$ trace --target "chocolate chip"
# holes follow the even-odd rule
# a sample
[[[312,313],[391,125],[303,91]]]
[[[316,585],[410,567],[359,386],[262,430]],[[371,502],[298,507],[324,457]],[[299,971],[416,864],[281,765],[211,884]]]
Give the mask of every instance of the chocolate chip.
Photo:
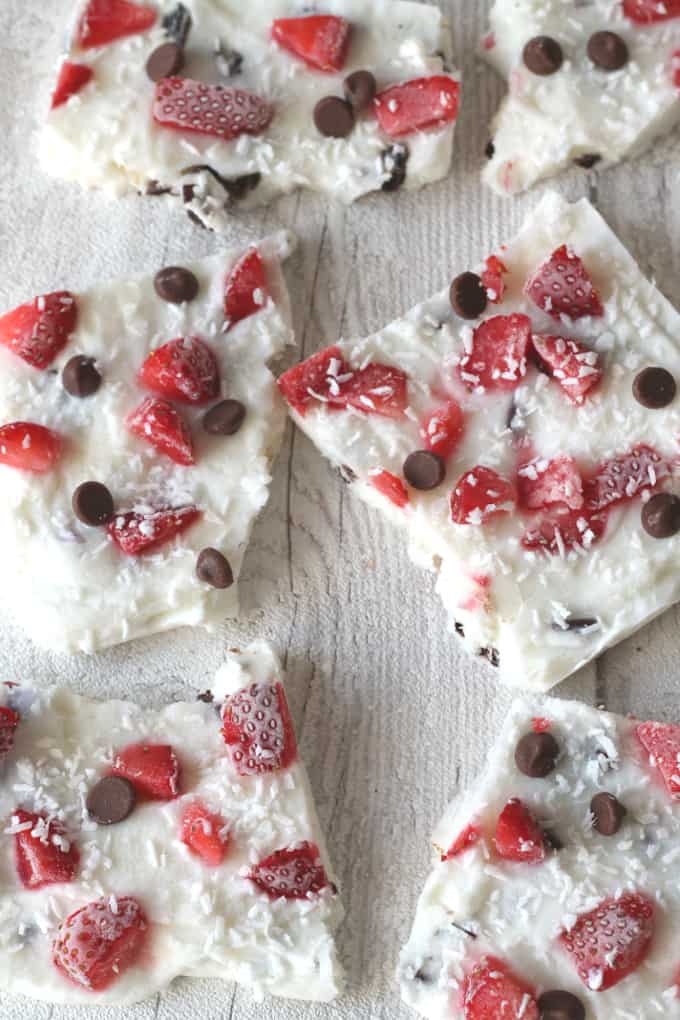
[[[205,548],[198,556],[196,567],[196,573],[200,580],[217,589],[228,589],[234,582],[232,569],[227,559],[218,550],[211,548]]]
[[[227,399],[217,404],[203,416],[203,430],[212,435],[219,435],[228,436],[237,433],[242,426],[246,413],[246,408],[239,400]]]
[[[101,779],[89,792],[86,802],[88,813],[98,824],[105,825],[117,824],[125,820],[133,812],[136,802],[136,793],[133,785],[126,778],[115,776],[108,776]]]
[[[347,138],[354,129],[355,121],[355,116],[351,105],[344,100],[334,96],[327,96],[318,101],[314,109],[314,122],[320,134],[325,137],[340,138]]]
[[[531,778],[544,778],[554,770],[560,749],[556,739],[548,732],[531,732],[524,735],[519,741],[515,750],[515,762],[520,772]]]
[[[150,197],[159,197],[173,193],[171,187],[164,187],[156,180],[151,179],[146,183],[145,194]]]
[[[441,457],[435,453],[427,450],[420,450],[412,453],[405,460],[403,467],[403,472],[407,482],[415,489],[423,491],[429,491],[439,486],[444,479],[446,472],[445,463]]]
[[[596,153],[587,153],[573,159],[573,163],[580,168],[588,170],[593,168],[598,163],[602,160],[602,156]]]
[[[623,804],[612,794],[604,792],[596,795],[591,800],[590,809],[593,819],[593,826],[601,835],[608,836],[616,834],[621,827],[624,818],[627,812]]]
[[[179,3],[162,19],[162,26],[165,32],[179,47],[184,48],[186,44],[192,25],[192,18],[190,12],[183,3]]]
[[[111,494],[107,487],[97,481],[89,481],[78,486],[72,495],[72,507],[77,518],[83,523],[92,527],[99,527],[109,522],[114,514],[114,502]]]
[[[194,200],[195,192],[195,186],[192,184],[184,184],[181,191],[182,197],[184,204],[189,204]]]
[[[402,145],[392,145],[382,153],[382,161],[383,171],[390,176],[382,183],[381,190],[388,193],[398,191],[406,181],[408,159],[410,154],[408,148]]]
[[[172,304],[180,304],[192,301],[196,298],[199,290],[199,282],[191,271],[182,267],[167,267],[157,273],[154,280],[154,285],[156,292],[161,299]]]
[[[680,497],[670,493],[659,493],[648,500],[643,506],[641,515],[642,525],[647,534],[654,539],[664,539],[676,535],[680,530]]]
[[[92,395],[98,391],[102,381],[102,377],[96,367],[94,358],[81,355],[76,355],[66,363],[62,373],[62,383],[67,392],[75,397],[84,398]]]
[[[454,621],[454,629],[456,634],[462,638],[466,637],[465,636],[465,632],[463,624],[458,621]]]
[[[244,61],[243,55],[238,51],[229,47],[226,43],[220,41],[216,44],[215,53],[215,60],[218,71],[223,77],[233,77],[241,73]]]
[[[478,318],[486,309],[488,301],[486,290],[480,277],[472,272],[464,272],[453,280],[450,290],[450,301],[453,309],[460,318],[471,320]]]
[[[165,78],[177,75],[184,65],[184,49],[175,42],[167,42],[156,48],[149,57],[146,66],[146,72],[151,81],[158,82]]]
[[[598,68],[608,71],[619,70],[629,62],[629,52],[626,43],[618,34],[610,31],[600,31],[593,34],[588,41],[587,48],[587,53],[590,59]]]
[[[539,1016],[540,1020],[585,1020],[586,1014],[584,1005],[576,996],[568,992],[560,990],[550,990],[541,995],[538,1001]]]
[[[365,110],[373,103],[377,90],[377,84],[374,76],[370,71],[360,70],[349,75],[344,82],[344,90],[346,98],[355,111],[360,112]]]
[[[489,140],[485,148],[485,155],[487,160],[491,160],[495,154],[495,146],[493,140]]]
[[[340,465],[337,470],[342,481],[346,484],[351,484],[357,480],[357,475],[349,465]]]
[[[677,388],[673,375],[665,369],[660,367],[646,367],[636,377],[633,383],[633,395],[640,404],[649,409],[659,409],[667,406],[675,399]]]
[[[197,696],[197,700],[203,703],[208,704],[212,704],[214,701],[214,697],[212,691],[208,690],[202,693]]]
[[[226,180],[225,183],[225,189],[232,201],[241,201],[249,194],[258,187],[261,181],[261,175],[258,171],[253,173]]]
[[[526,66],[534,75],[547,76],[554,74],[561,68],[563,61],[563,52],[559,43],[550,36],[537,36],[528,41],[523,50],[523,59]]]
[[[500,665],[500,655],[498,649],[491,647],[485,647],[478,652],[479,656],[486,659],[494,668],[498,668]]]

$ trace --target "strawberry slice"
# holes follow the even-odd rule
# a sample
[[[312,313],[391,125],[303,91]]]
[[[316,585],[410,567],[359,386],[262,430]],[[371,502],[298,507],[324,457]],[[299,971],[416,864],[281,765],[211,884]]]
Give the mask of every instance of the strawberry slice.
[[[341,17],[326,15],[311,15],[313,16],[277,19],[272,24],[272,37],[283,49],[304,61],[308,66],[326,72],[341,71],[346,61],[353,27],[347,20]]]
[[[65,60],[61,67],[56,86],[52,96],[51,109],[55,109],[64,104],[74,95],[83,89],[94,76],[94,72],[89,65],[73,63]]]
[[[388,88],[377,95],[374,100],[374,108],[381,129],[392,138],[398,138],[429,129],[438,129],[449,123],[456,121],[458,114],[460,87],[458,82],[444,75],[416,79]]]
[[[365,413],[391,418],[401,417],[407,405],[408,395],[408,379],[405,373],[397,368],[377,362],[370,363],[362,368],[355,370],[348,365],[338,347],[330,347],[289,370],[278,379],[278,386],[285,399],[299,414],[304,415],[311,404],[323,403],[331,410],[344,409],[352,407]]]
[[[154,25],[157,19],[156,11],[147,6],[127,0],[90,0],[78,24],[76,42],[84,50],[106,45],[119,39],[146,31]]]
[[[583,484],[579,469],[574,459],[567,456],[560,456],[549,461],[544,458],[536,457],[519,467],[517,480],[518,502],[520,506],[528,510],[537,510],[557,505],[565,506],[572,510],[580,510],[584,504],[583,491]]]
[[[14,741],[15,733],[20,721],[20,717],[17,712],[8,707],[2,706],[0,709],[0,763],[4,760],[11,751],[14,745]]]
[[[513,314],[508,316],[496,316],[486,320],[476,327],[473,333],[470,350],[465,351],[459,365],[459,374],[462,382],[469,391],[512,391],[520,385],[527,371],[527,359],[531,338],[531,321],[526,315]]]
[[[370,471],[368,477],[372,486],[399,508],[404,508],[409,502],[409,495],[405,485],[399,477],[386,470],[377,468]]]
[[[154,551],[171,541],[203,517],[202,512],[192,505],[187,507],[162,509],[149,513],[143,513],[132,511],[116,515],[107,528],[107,533],[117,547],[126,555],[137,556]]]
[[[519,1017],[523,1020],[539,1020],[539,1011],[534,992],[530,985],[516,975],[505,962],[493,956],[485,955],[475,965],[464,981],[462,999],[465,1020],[514,1020]]]
[[[259,311],[266,305],[269,295],[265,266],[258,251],[254,249],[244,255],[232,270],[226,282],[224,312],[230,328]]]
[[[187,78],[172,77],[161,79],[156,85],[152,111],[155,123],[172,130],[215,137],[225,141],[232,141],[244,135],[260,135],[270,124],[274,111],[272,106],[259,96],[242,89],[197,81]]]
[[[66,290],[42,296],[13,310],[0,318],[0,343],[33,367],[43,369],[48,367],[65,346],[77,325],[77,306],[75,296]]]
[[[149,800],[173,800],[179,795],[180,775],[180,763],[172,746],[142,742],[129,745],[116,753],[110,775],[120,776],[132,783],[138,795]]]
[[[545,833],[527,807],[517,798],[513,798],[506,805],[498,818],[495,834],[495,845],[499,856],[506,860],[529,863],[542,863],[546,856],[546,846]]]
[[[311,403],[327,403],[332,385],[337,395],[340,390],[338,378],[342,379],[350,371],[339,348],[334,345],[318,353],[288,370],[278,380],[277,385],[284,398],[295,411],[303,416]]]
[[[601,464],[590,478],[585,481],[584,492],[586,505],[592,513],[610,509],[618,504],[630,501],[646,493],[651,493],[657,488],[661,481],[670,475],[670,466],[655,449],[645,444],[640,444],[629,452]]]
[[[486,259],[485,268],[481,274],[481,280],[487,292],[487,297],[491,303],[501,303],[506,290],[506,285],[503,277],[508,273],[508,269],[500,259],[495,255],[491,255]]]
[[[668,20],[680,16],[680,0],[623,0],[624,15],[639,24],[649,24]]]
[[[560,512],[545,515],[538,525],[531,528],[522,537],[521,544],[525,549],[533,551],[542,551],[547,554],[564,556],[567,552],[589,549],[602,538],[606,528],[606,514],[592,514],[583,509],[578,511]]]
[[[461,855],[474,846],[482,839],[482,831],[473,823],[469,823],[456,838],[446,853],[442,857],[442,861],[446,861]]]
[[[254,867],[247,876],[271,899],[275,900],[279,898],[292,899],[306,899],[330,886],[320,858],[318,847],[312,843],[305,841],[294,847],[277,850]]]
[[[513,485],[493,470],[480,465],[471,470],[460,478],[451,496],[451,516],[454,523],[464,525],[479,525],[484,524],[496,517],[509,513],[514,509],[516,497]]]
[[[202,859],[207,865],[215,867],[220,866],[223,862],[229,842],[229,836],[225,820],[218,814],[210,811],[202,801],[194,801],[187,806],[182,814],[181,825],[181,839],[194,855]]]
[[[294,730],[284,690],[279,681],[270,683],[254,683],[231,696],[225,702],[222,710],[223,736],[233,763],[240,776],[249,776],[274,772],[286,768],[293,763],[297,756],[297,748]]]
[[[18,810],[12,814],[12,825],[15,830],[20,826],[22,831],[14,831],[15,860],[19,880],[25,888],[36,890],[49,885],[72,882],[79,866],[80,854],[77,846],[66,839],[62,826],[56,820],[50,820],[44,815],[31,813],[23,810]]]
[[[60,456],[63,446],[63,440],[58,434],[43,426],[28,422],[13,422],[0,427],[0,463],[20,470],[38,474],[46,473],[53,468]]]
[[[131,432],[168,456],[176,463],[187,466],[195,463],[191,431],[179,412],[168,401],[148,396],[142,403],[126,420],[126,425]]]
[[[149,925],[146,917],[138,901],[131,897],[118,898],[111,896],[87,904],[66,918],[59,928],[53,947],[53,960],[57,968],[72,982],[93,991],[104,991],[139,959],[146,941]]]
[[[637,969],[648,955],[654,932],[655,905],[650,898],[640,893],[627,892],[618,898],[607,898],[593,910],[578,917],[574,925],[560,935],[560,942],[571,958],[584,985],[593,992],[601,992],[613,987]]]
[[[557,381],[570,401],[577,405],[583,404],[585,398],[600,382],[603,375],[599,355],[579,341],[556,336],[533,334],[532,345],[542,368]]]
[[[544,262],[529,279],[525,287],[525,292],[538,307],[555,319],[559,319],[564,315],[573,320],[588,316],[601,317],[604,311],[599,295],[582,261],[566,244],[553,252],[549,259]]]
[[[650,764],[654,766],[662,776],[668,792],[673,799],[680,799],[680,726],[655,722],[645,722],[638,725],[635,732],[638,740],[649,755]]]
[[[137,378],[142,385],[164,397],[183,403],[200,405],[209,402],[218,396],[220,389],[219,369],[215,356],[210,348],[199,338],[192,336],[170,341],[155,350],[148,356]]]
[[[465,427],[463,411],[460,406],[455,400],[451,399],[433,411],[422,423],[420,434],[426,448],[444,459],[451,457],[458,447],[463,436]]]

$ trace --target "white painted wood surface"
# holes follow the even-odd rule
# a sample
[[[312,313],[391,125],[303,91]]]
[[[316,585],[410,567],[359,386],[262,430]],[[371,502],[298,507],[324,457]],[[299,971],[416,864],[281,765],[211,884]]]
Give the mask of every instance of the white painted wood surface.
[[[443,609],[433,594],[431,578],[409,564],[399,536],[353,498],[303,437],[289,433],[276,470],[270,506],[259,521],[244,570],[244,620],[211,637],[187,630],[121,647],[98,657],[66,659],[38,652],[22,634],[0,621],[1,676],[34,683],[61,682],[94,696],[122,696],[157,705],[207,687],[225,648],[261,633],[272,639],[287,661],[292,708],[323,824],[342,880],[347,918],[339,940],[350,984],[344,998],[326,1007],[273,1001],[258,1007],[244,990],[216,982],[178,982],[166,993],[133,1009],[95,1009],[96,1020],[243,1020],[261,1015],[273,1020],[403,1018],[410,1014],[400,1003],[392,972],[429,864],[428,835],[448,800],[476,774],[509,700],[490,667],[470,661],[445,632]],[[292,196],[265,210],[235,219],[227,243],[251,240],[282,223],[296,229],[302,243],[288,274],[301,350],[306,355],[339,336],[371,332],[442,286],[514,232],[539,193],[506,202],[481,189],[478,174],[491,117],[503,85],[474,59],[475,42],[485,26],[486,1],[442,0],[451,18],[457,60],[466,78],[451,178],[419,194],[375,197],[347,210],[307,194]],[[45,179],[35,164],[35,132],[45,109],[70,0],[3,0],[0,4],[0,309],[61,285],[77,290],[95,281],[218,250],[223,243],[151,201],[108,199]],[[572,199],[587,193],[665,293],[680,304],[680,178],[677,142],[665,142],[638,161],[599,175],[576,171],[555,184]],[[680,721],[680,685],[674,662],[680,648],[680,611],[672,611],[560,687],[556,694],[605,703],[614,710]],[[86,1013],[0,997],[0,1009],[5,1020],[74,1020]]]

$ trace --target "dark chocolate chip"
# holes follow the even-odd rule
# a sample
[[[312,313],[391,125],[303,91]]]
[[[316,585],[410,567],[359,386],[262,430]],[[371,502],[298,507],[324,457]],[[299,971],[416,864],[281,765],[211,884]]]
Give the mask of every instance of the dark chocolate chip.
[[[560,750],[558,743],[550,732],[531,732],[524,735],[519,741],[515,750],[515,762],[520,772],[531,778],[544,778],[554,770]]]
[[[563,52],[559,43],[550,36],[536,36],[527,42],[523,51],[523,59],[526,66],[534,75],[547,76],[554,74],[561,68],[563,61]]]
[[[568,992],[560,990],[550,990],[541,995],[538,1001],[539,1020],[585,1020],[586,1014],[585,1008],[581,1001],[574,995]]]
[[[345,484],[351,484],[357,480],[357,475],[349,465],[340,465],[337,469],[341,479]]]
[[[184,65],[184,49],[175,42],[167,42],[158,47],[151,53],[146,65],[146,72],[151,81],[158,82],[165,78],[177,75]]]
[[[113,776],[108,776],[103,778],[89,791],[86,802],[88,813],[98,824],[105,825],[117,824],[125,820],[133,812],[136,802],[136,794],[135,789],[131,782],[123,777]]]
[[[188,269],[181,267],[166,267],[157,273],[154,280],[155,291],[162,300],[174,304],[182,304],[194,300],[199,292],[199,283],[195,275]]]
[[[493,667],[498,668],[500,665],[500,655],[498,649],[491,647],[481,648],[479,652],[479,656],[486,659]]]
[[[72,507],[77,518],[83,523],[92,527],[98,527],[104,525],[110,521],[114,514],[114,503],[112,495],[106,486],[96,481],[88,481],[78,486],[72,495]]]
[[[445,463],[439,455],[431,451],[425,450],[419,450],[410,454],[406,459],[403,466],[403,472],[407,482],[415,489],[423,491],[429,491],[439,486],[444,479],[446,472]]]
[[[374,76],[370,71],[360,70],[349,75],[344,82],[344,90],[346,98],[355,111],[360,112],[369,108],[375,97],[377,90],[377,84]]]
[[[238,51],[231,48],[223,42],[218,42],[215,51],[215,60],[218,71],[223,77],[234,77],[241,73],[243,67],[244,59],[243,55]]]
[[[640,404],[649,409],[659,409],[667,406],[675,399],[677,388],[675,380],[672,374],[662,367],[646,367],[636,377],[633,384],[633,395]]]
[[[464,272],[453,280],[450,290],[450,300],[452,308],[461,318],[470,320],[478,318],[486,309],[488,301],[487,292],[480,277],[472,272]]]
[[[234,582],[232,569],[227,559],[218,550],[211,548],[205,548],[198,556],[196,567],[196,573],[200,580],[217,589],[228,589]]]
[[[327,96],[318,101],[314,109],[314,122],[320,134],[324,136],[339,139],[348,137],[354,129],[355,123],[355,115],[351,105],[346,101],[335,96]]]
[[[619,70],[629,62],[629,52],[625,41],[616,33],[609,31],[600,31],[593,34],[588,41],[587,48],[587,53],[592,63],[602,70],[611,71]]]
[[[173,193],[172,192],[172,188],[163,186],[156,180],[149,180],[146,185],[145,194],[150,197],[158,197]]]
[[[454,627],[455,633],[462,638],[466,637],[465,636],[465,632],[464,627],[460,622],[456,621],[455,620]]]
[[[641,516],[643,528],[649,536],[655,539],[664,539],[676,535],[680,530],[680,497],[670,493],[660,493],[650,498],[643,506]]]
[[[214,701],[214,697],[212,691],[208,690],[202,693],[197,696],[197,700],[203,703],[208,704],[212,704]]]
[[[487,160],[491,160],[495,154],[495,146],[493,140],[489,140],[485,148],[485,155]]]
[[[193,201],[195,194],[195,186],[192,184],[184,184],[182,187],[182,199],[184,204],[188,204]]]
[[[595,165],[601,161],[602,157],[600,154],[594,153],[587,153],[573,159],[574,164],[579,167],[587,170],[592,169]]]
[[[627,812],[623,804],[613,795],[605,791],[594,796],[591,801],[590,810],[593,817],[593,825],[596,831],[605,836],[615,835],[621,827],[624,818]]]
[[[192,18],[190,12],[183,3],[179,3],[162,19],[162,26],[165,32],[179,47],[184,48],[186,44],[192,25]]]
[[[219,435],[228,436],[237,433],[242,426],[246,413],[246,408],[239,400],[227,399],[217,404],[203,416],[203,430],[212,435]]]
[[[382,164],[384,172],[390,176],[382,183],[381,190],[388,193],[398,191],[403,185],[406,179],[409,149],[402,145],[392,145],[382,153]]]
[[[230,179],[225,181],[225,188],[229,196],[232,201],[241,201],[249,194],[258,187],[261,181],[261,175],[258,171],[253,173]]]
[[[102,381],[102,377],[96,367],[94,358],[81,355],[77,355],[71,358],[64,367],[62,374],[62,383],[67,392],[75,397],[84,398],[92,395],[98,391]]]

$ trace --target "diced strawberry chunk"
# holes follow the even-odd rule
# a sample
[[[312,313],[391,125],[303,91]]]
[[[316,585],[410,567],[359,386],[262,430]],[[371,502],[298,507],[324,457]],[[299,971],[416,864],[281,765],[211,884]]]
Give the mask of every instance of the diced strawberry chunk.
[[[119,549],[127,555],[137,556],[154,551],[172,540],[202,518],[202,512],[192,505],[180,508],[168,508],[149,513],[143,513],[132,511],[116,515],[107,527],[108,535]]]
[[[469,823],[458,835],[446,853],[442,858],[443,862],[449,860],[461,855],[474,846],[481,840],[482,836],[481,830],[473,823]]]
[[[183,813],[181,823],[181,834],[182,842],[189,848],[192,853],[200,858],[207,864],[214,867],[220,866],[223,862],[229,842],[229,836],[226,822],[219,814],[212,812],[200,801],[194,801],[187,806]]]
[[[216,398],[220,390],[219,366],[212,351],[200,338],[190,336],[169,341],[152,352],[147,358],[139,374],[139,383],[167,399],[190,404],[204,404]]]
[[[110,774],[127,779],[135,788],[138,795],[150,800],[172,800],[179,795],[181,765],[172,746],[142,742],[129,745],[116,753]]]
[[[669,793],[673,799],[680,799],[680,726],[655,722],[645,722],[638,725],[636,729],[636,735],[642,746],[648,753],[651,764],[658,770],[662,777]]]
[[[491,255],[486,259],[485,268],[481,274],[481,279],[491,303],[500,303],[505,293],[506,287],[503,276],[509,272],[503,262],[495,255]]]
[[[548,732],[552,727],[552,721],[544,717],[534,717],[532,720],[532,730],[536,733],[541,733]]]
[[[424,442],[425,448],[445,459],[451,457],[459,445],[465,430],[464,414],[460,406],[455,400],[451,399],[436,409],[423,421],[421,429],[421,436]]]
[[[254,867],[248,876],[272,901],[279,898],[292,899],[306,899],[315,894],[319,893],[330,885],[320,858],[318,846],[305,840],[296,847],[277,850]]]
[[[586,396],[597,387],[603,376],[599,355],[579,341],[556,336],[534,334],[532,338],[533,347],[540,364],[561,387],[571,402],[577,405],[582,404]]]
[[[336,381],[350,371],[339,348],[332,346],[318,353],[291,368],[278,379],[278,386],[284,398],[295,411],[302,415],[306,413],[309,405],[314,402],[319,403],[327,401],[332,382],[337,392],[341,385]]]
[[[175,407],[166,400],[148,396],[142,403],[126,420],[126,425],[131,432],[168,456],[176,463],[187,466],[195,464],[192,436],[189,427]]]
[[[623,6],[624,14],[633,21],[640,24],[649,24],[668,20],[680,16],[680,0],[623,0]]]
[[[0,709],[0,763],[10,752],[14,745],[14,741],[15,733],[20,721],[20,717],[18,713],[9,707],[2,706]]]
[[[23,810],[18,810],[12,814],[12,826],[14,830],[15,859],[19,880],[25,888],[36,890],[52,884],[67,883],[72,881],[79,867],[80,855],[77,846],[68,841],[59,822],[48,819],[45,815],[31,813]]]
[[[471,350],[464,353],[459,366],[459,375],[466,388],[471,391],[484,390],[512,391],[520,385],[527,371],[527,359],[531,337],[531,321],[526,315],[513,314],[508,316],[496,316],[486,320],[476,327],[472,337]]]
[[[231,696],[225,702],[222,710],[223,736],[233,763],[239,775],[246,776],[270,773],[286,768],[294,762],[297,756],[297,748],[294,730],[283,686],[278,681],[269,683],[254,683]]]
[[[627,892],[618,898],[607,898],[593,910],[578,917],[574,925],[560,935],[560,942],[571,958],[584,985],[593,992],[605,991],[617,984],[633,972],[643,963],[649,952],[654,932],[655,905],[650,898],[640,893]]]
[[[157,124],[176,131],[211,136],[226,141],[232,141],[244,135],[258,136],[267,128],[273,117],[273,107],[264,99],[248,91],[218,84],[210,84],[186,78],[173,77],[161,79],[156,85],[153,107],[153,118]]]
[[[546,846],[545,833],[527,807],[518,798],[513,798],[506,805],[498,818],[495,835],[495,845],[499,856],[506,860],[529,863],[541,863],[546,858]]]
[[[629,501],[655,490],[663,479],[670,475],[670,466],[651,446],[641,444],[627,453],[601,464],[592,476],[585,481],[584,494],[587,506],[592,513],[610,509],[620,503]]]
[[[591,514],[585,510],[563,512],[555,512],[545,515],[541,521],[526,532],[521,541],[522,547],[532,551],[543,551],[548,554],[562,556],[569,552],[580,549],[589,550],[603,535],[606,528],[606,514]]]
[[[484,524],[496,517],[510,512],[514,509],[516,497],[513,485],[492,469],[482,466],[477,466],[460,478],[451,496],[451,515],[454,523],[463,525],[477,525]]]
[[[54,467],[62,452],[63,440],[56,432],[37,424],[28,422],[13,422],[0,427],[0,463],[20,470],[38,474],[46,473]]]
[[[374,108],[381,129],[392,138],[398,138],[429,129],[436,129],[456,121],[458,114],[460,87],[458,82],[444,75],[414,79],[399,85],[392,86],[377,95],[374,100]]]
[[[289,370],[278,379],[278,386],[285,399],[299,414],[304,415],[311,404],[324,404],[330,409],[344,409],[352,407],[365,413],[392,418],[401,417],[407,405],[408,395],[408,379],[405,373],[397,368],[377,362],[355,370],[348,365],[338,347],[330,347]]]
[[[254,249],[246,253],[243,257],[233,268],[226,282],[224,311],[226,319],[230,327],[258,312],[266,305],[268,297],[268,285],[264,263],[258,251]]]
[[[375,469],[369,472],[369,480],[372,486],[399,508],[403,508],[409,504],[409,496],[407,488],[401,479],[392,473],[383,469]]]
[[[149,925],[143,910],[137,900],[131,897],[118,898],[111,896],[87,904],[69,916],[60,926],[53,947],[53,960],[57,968],[72,982],[93,991],[104,991],[139,959],[146,941]]]
[[[76,41],[81,48],[88,49],[106,45],[121,38],[144,32],[153,26],[157,19],[157,13],[151,7],[127,0],[90,0],[79,22]]]
[[[530,985],[513,973],[507,964],[496,957],[484,955],[465,978],[462,992],[463,1006],[465,1020],[533,1020],[539,1020],[539,1011],[534,991]]]
[[[75,297],[69,292],[63,291],[42,296],[13,310],[0,318],[0,343],[33,367],[43,369],[48,367],[65,346],[77,325],[77,306]]]
[[[672,55],[671,60],[671,73],[673,85],[676,89],[680,89],[680,50],[676,50]]]
[[[305,17],[276,19],[272,26],[272,38],[286,51],[300,58],[310,67],[326,72],[341,71],[346,61],[353,27],[347,20],[341,17],[326,15],[313,15]]]
[[[567,456],[560,456],[552,460],[536,457],[521,466],[518,471],[517,486],[519,506],[529,510],[536,510],[558,505],[565,506],[573,510],[579,510],[583,505],[583,484],[579,469],[574,459]]]
[[[580,258],[566,244],[553,252],[549,259],[540,266],[527,282],[525,289],[526,293],[539,308],[555,319],[560,319],[564,315],[573,320],[588,316],[601,317],[604,313],[600,297],[589,274]]]
[[[51,108],[54,109],[66,103],[68,99],[83,89],[95,75],[90,65],[72,63],[68,61],[64,61],[61,67],[56,86],[52,96]]]

